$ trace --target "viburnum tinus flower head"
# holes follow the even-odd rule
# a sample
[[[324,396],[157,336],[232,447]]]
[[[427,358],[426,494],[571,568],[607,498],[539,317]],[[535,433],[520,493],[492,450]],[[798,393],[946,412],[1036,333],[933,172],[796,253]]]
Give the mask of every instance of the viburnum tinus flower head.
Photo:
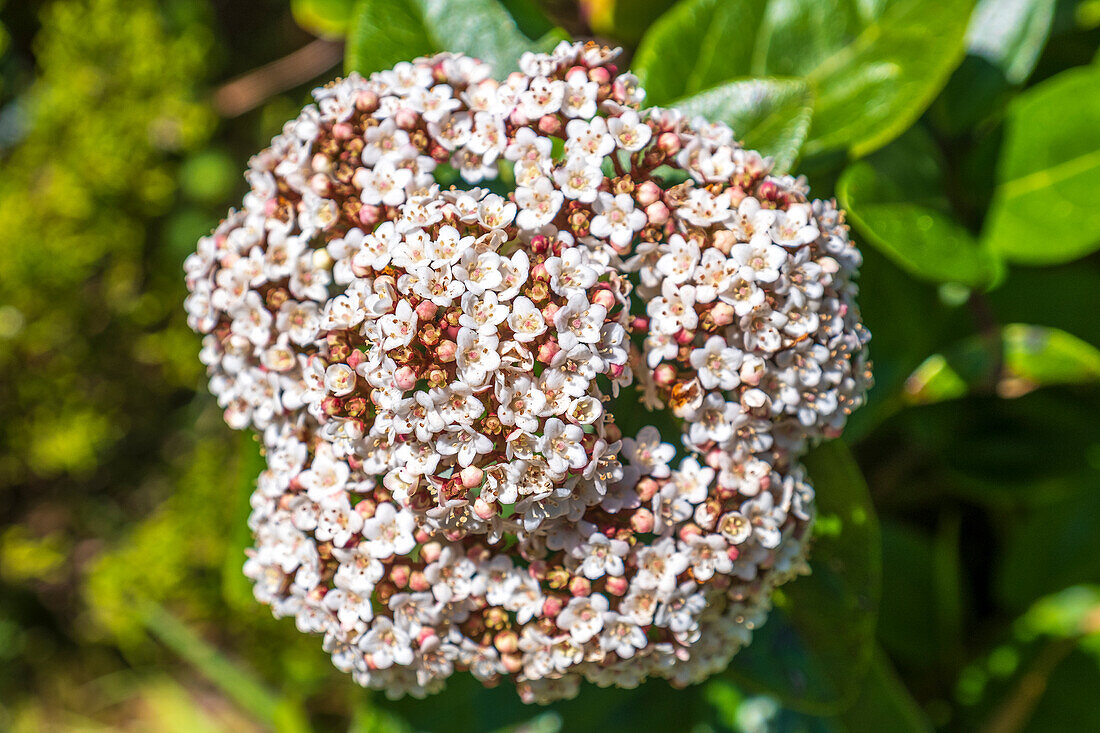
[[[452,54],[418,59],[365,79],[353,74],[315,91],[315,100],[249,163],[250,192],[186,262],[189,323],[204,336],[203,360],[228,425],[260,432],[267,463],[252,500],[253,545],[244,568],[258,599],[322,639],[336,666],[389,695],[434,693],[458,669],[491,684],[510,677],[524,700],[543,702],[576,694],[580,680],[629,688],[652,676],[685,686],[722,669],[766,619],[773,589],[805,570],[815,496],[798,460],[813,442],[838,435],[869,386],[868,339],[854,299],[860,256],[834,203],[809,199],[804,180],[770,173],[770,160],[737,144],[730,128],[667,109],[645,108],[637,80],[615,68],[616,50],[564,43],[549,55],[524,55],[520,71],[498,81],[480,61]],[[644,424],[646,408],[663,430]]]

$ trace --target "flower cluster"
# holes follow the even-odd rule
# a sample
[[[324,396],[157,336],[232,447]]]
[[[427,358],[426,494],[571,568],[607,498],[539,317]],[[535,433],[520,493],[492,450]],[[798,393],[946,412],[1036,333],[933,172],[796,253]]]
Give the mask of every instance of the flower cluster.
[[[643,108],[637,80],[614,67],[615,51],[593,45],[563,44],[550,55],[524,55],[520,71],[499,82],[475,59],[449,54],[404,63],[366,79],[354,75],[330,85],[249,166],[250,193],[186,262],[189,324],[203,336],[211,387],[231,427],[259,430],[268,463],[251,501],[255,544],[244,567],[259,600],[323,640],[337,667],[387,694],[428,695],[459,668],[490,684],[510,676],[524,700],[543,702],[575,694],[580,681],[630,687],[653,675],[686,685],[723,668],[766,617],[773,588],[804,570],[814,499],[798,458],[814,440],[837,435],[869,385],[866,340],[854,299],[859,255],[834,204],[809,200],[803,180],[770,174],[770,160],[737,145],[730,128],[668,110]],[[679,425],[679,437],[634,424],[639,402]]]

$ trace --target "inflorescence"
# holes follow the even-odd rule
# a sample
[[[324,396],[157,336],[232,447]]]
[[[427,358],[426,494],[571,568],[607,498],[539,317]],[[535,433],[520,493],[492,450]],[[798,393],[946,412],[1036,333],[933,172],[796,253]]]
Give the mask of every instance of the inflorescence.
[[[249,166],[250,193],[186,262],[189,324],[204,337],[202,357],[228,425],[260,431],[267,464],[252,498],[254,546],[244,567],[259,600],[306,632],[321,634],[336,666],[392,696],[436,692],[457,668],[489,684],[510,676],[525,701],[545,702],[576,694],[580,680],[632,688],[649,676],[687,685],[724,668],[766,617],[773,588],[804,572],[815,495],[798,460],[813,441],[837,436],[869,386],[868,338],[854,300],[860,255],[834,202],[810,200],[804,180],[770,173],[771,160],[737,145],[728,126],[640,105],[645,92],[613,65],[616,50],[565,42],[550,55],[524,55],[520,71],[500,82],[476,59],[447,53],[329,84]],[[622,434],[642,403],[682,429],[679,437],[648,426]]]

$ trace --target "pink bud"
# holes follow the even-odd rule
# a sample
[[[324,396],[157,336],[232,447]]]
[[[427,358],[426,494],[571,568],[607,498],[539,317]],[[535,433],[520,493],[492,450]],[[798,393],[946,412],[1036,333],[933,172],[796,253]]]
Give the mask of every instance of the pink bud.
[[[629,587],[629,583],[625,577],[608,577],[606,580],[605,585],[607,592],[615,596],[624,596]]]
[[[554,618],[561,612],[563,605],[562,601],[558,597],[550,596],[545,599],[542,610],[542,616],[548,618]]]
[[[445,340],[440,343],[436,349],[436,357],[443,363],[454,361],[458,346],[454,341],[449,340]]]
[[[419,303],[416,308],[417,317],[422,321],[431,321],[434,317],[438,310],[438,306],[433,302],[429,300],[424,300]]]
[[[647,477],[640,480],[634,489],[642,502],[649,502],[656,494],[660,487],[654,479]]]
[[[653,181],[645,181],[635,189],[635,197],[639,204],[644,207],[654,203],[660,199],[662,191],[660,187]]]
[[[359,92],[356,97],[355,104],[358,110],[364,112],[372,112],[376,110],[378,106],[378,95],[372,91],[365,90]]]
[[[420,556],[421,560],[427,563],[435,562],[441,554],[442,550],[442,546],[436,541],[426,543],[422,546]]]
[[[495,508],[491,504],[480,497],[479,497],[474,501],[473,508],[474,512],[477,517],[483,520],[488,520],[496,514]]]
[[[659,135],[658,140],[658,148],[669,155],[675,155],[681,148],[681,141],[679,135],[673,132],[664,132]]]
[[[634,530],[639,533],[647,533],[652,531],[655,523],[653,514],[648,509],[642,508],[636,509],[631,519],[631,525]]]
[[[650,224],[655,225],[661,225],[667,222],[670,216],[670,212],[666,204],[661,201],[657,201],[645,207],[645,213]]]
[[[517,127],[521,127],[528,124],[529,120],[525,114],[517,107],[517,108],[513,110],[509,117],[511,124]]]
[[[670,364],[660,364],[654,372],[654,380],[657,385],[662,386],[669,386],[676,380],[676,371]]]
[[[550,275],[543,262],[539,262],[531,268],[530,273],[531,278],[537,280],[550,280]],[[545,249],[545,242],[537,242],[532,241],[532,247],[534,248],[541,244],[540,249]]]
[[[366,357],[362,350],[356,349],[351,352],[346,361],[348,365],[354,370],[362,363],[365,361]]]
[[[735,546],[730,546],[727,551],[727,555],[731,561],[736,561],[738,558],[740,553],[738,548]]]
[[[723,302],[718,302],[711,308],[710,312],[711,318],[717,326],[725,326],[733,323],[736,314],[733,307],[727,303]]]
[[[462,485],[468,489],[476,487],[481,484],[484,474],[483,470],[475,466],[469,466],[460,471],[460,477]]]
[[[551,363],[554,357],[561,349],[560,345],[554,340],[549,340],[540,346],[538,351],[537,358],[539,362],[546,364]]]
[[[417,375],[414,369],[406,365],[399,368],[395,371],[394,376],[396,386],[403,391],[411,390],[415,386],[417,379]]]
[[[608,69],[604,67],[596,67],[589,71],[588,76],[590,80],[602,85],[607,83],[611,80],[611,75]]]
[[[611,367],[611,374],[612,378],[617,379],[625,372],[627,368],[627,364],[612,364]]]
[[[339,122],[333,125],[332,132],[334,137],[339,140],[348,140],[355,136],[354,129],[351,124],[344,122]]]
[[[409,580],[409,588],[416,592],[423,592],[430,589],[431,585],[426,578],[423,571],[417,570],[412,573]]]
[[[600,289],[592,299],[592,303],[603,306],[605,309],[610,310],[616,303],[615,295],[610,291],[606,289]]]
[[[545,320],[549,323],[553,323],[556,313],[560,310],[561,306],[555,303],[550,303],[542,308],[541,312]]]
[[[398,127],[404,130],[409,130],[415,127],[417,123],[417,114],[412,110],[407,108],[403,108],[398,110],[394,117],[395,122]]]
[[[422,647],[433,637],[437,635],[433,627],[423,627],[418,635],[417,640],[418,644]]]
[[[354,510],[365,519],[373,518],[376,510],[376,505],[374,501],[368,498],[364,498],[355,505]]]
[[[582,576],[575,576],[570,580],[569,589],[570,593],[575,597],[579,597],[588,596],[592,591],[591,583],[588,579]]]
[[[390,569],[389,576],[390,580],[399,588],[403,588],[407,586],[409,582],[411,574],[411,570],[408,566],[402,565],[395,565]]]
[[[642,332],[648,331],[649,323],[648,319],[644,317],[638,316],[632,320],[631,327],[632,330]]]
[[[675,340],[678,344],[683,345],[691,344],[694,339],[694,332],[682,329],[675,335]]]
[[[363,205],[358,212],[359,219],[362,224],[366,226],[371,227],[379,221],[380,217],[380,211],[378,207],[371,205]]]
[[[539,119],[538,126],[540,132],[547,135],[556,135],[560,132],[562,127],[560,119],[556,116],[552,115],[545,115]]]

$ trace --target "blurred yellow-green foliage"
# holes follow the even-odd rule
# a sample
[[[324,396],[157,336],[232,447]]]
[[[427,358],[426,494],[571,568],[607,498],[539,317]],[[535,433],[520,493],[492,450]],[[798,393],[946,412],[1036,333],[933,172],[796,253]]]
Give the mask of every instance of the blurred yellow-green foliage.
[[[522,709],[459,678],[437,699],[396,703],[369,696],[333,669],[318,643],[255,602],[240,569],[248,543],[248,497],[261,462],[253,439],[230,433],[204,389],[198,345],[183,319],[182,259],[245,189],[238,171],[306,100],[310,86],[340,71],[340,39],[347,29],[361,70],[385,63],[354,30],[359,13],[383,13],[397,0],[0,0],[0,730],[289,731],[522,730],[826,731],[925,730],[1053,731],[1100,728],[1100,444],[1100,237],[1095,206],[1100,199],[1100,2],[1082,0],[885,0],[879,3],[739,0],[499,0],[533,39],[555,25],[576,36],[615,40],[664,103],[752,76],[794,75],[805,92],[795,100],[761,97],[780,117],[813,121],[780,135],[745,130],[808,176],[816,196],[840,196],[866,254],[861,301],[873,338],[877,386],[846,437],[869,485],[882,536],[859,570],[883,585],[880,608],[867,611],[866,670],[840,664],[824,672],[852,678],[852,698],[815,708],[797,690],[753,686],[771,645],[701,686],[680,692],[652,684],[635,694],[585,688],[578,699],[550,710]],[[311,43],[328,43],[325,68],[254,71]],[[449,48],[477,51],[478,39],[422,33]],[[823,555],[843,523],[826,512],[821,521]],[[498,0],[434,0],[476,11]],[[758,50],[749,68],[736,67],[740,46]],[[670,71],[686,64],[698,71],[687,86]],[[826,63],[815,55],[832,43],[842,51]],[[748,20],[766,11],[772,26],[750,27]],[[723,110],[731,121],[754,119],[743,110]]]

